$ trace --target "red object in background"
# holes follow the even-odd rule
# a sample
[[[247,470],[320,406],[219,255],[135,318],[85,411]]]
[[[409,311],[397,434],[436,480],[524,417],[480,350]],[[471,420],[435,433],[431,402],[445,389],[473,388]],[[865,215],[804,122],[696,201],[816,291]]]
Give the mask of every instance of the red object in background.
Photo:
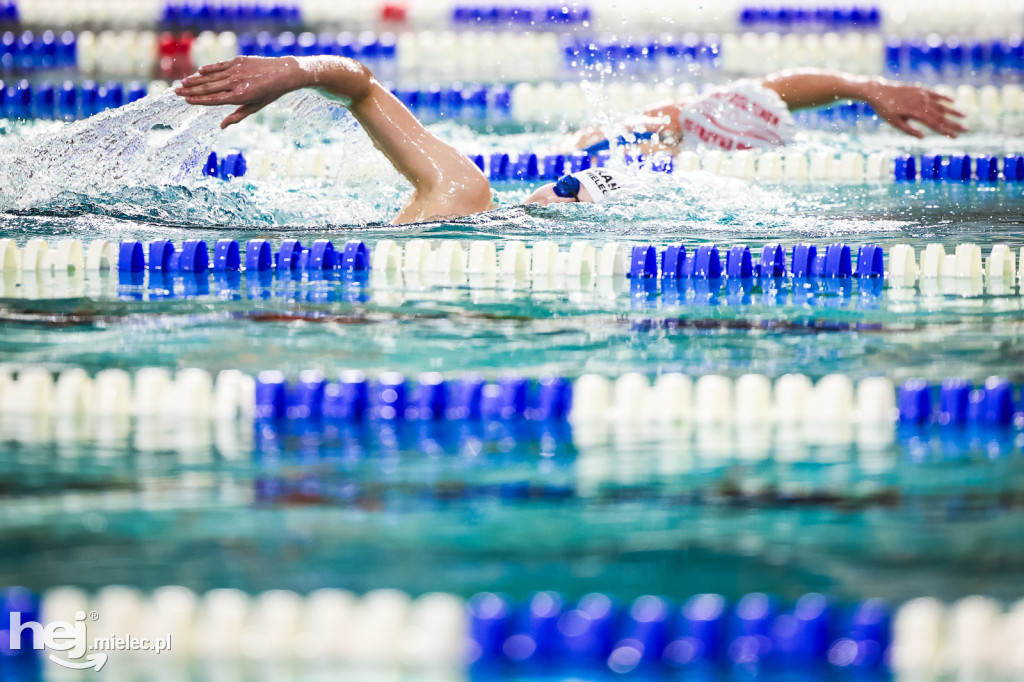
[[[191,61],[190,54],[191,46],[194,39],[193,35],[188,32],[176,35],[166,31],[160,35],[158,46],[158,77],[167,80],[175,80],[183,78],[194,71],[194,67]]]
[[[406,5],[397,3],[386,3],[382,5],[380,15],[382,21],[398,23],[405,22],[407,17],[407,9]]]

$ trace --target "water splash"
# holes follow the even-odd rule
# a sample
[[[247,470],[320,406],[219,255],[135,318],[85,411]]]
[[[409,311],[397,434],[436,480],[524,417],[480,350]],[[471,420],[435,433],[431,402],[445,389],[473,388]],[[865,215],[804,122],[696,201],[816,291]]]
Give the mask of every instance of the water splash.
[[[287,96],[245,123],[221,132],[219,122],[232,108],[193,107],[169,91],[76,123],[21,127],[18,134],[0,138],[0,211],[28,216],[69,217],[92,214],[139,223],[144,232],[169,226],[192,228],[264,228],[324,230],[344,226],[378,226],[391,221],[411,189],[344,108],[312,92],[302,91]],[[600,234],[629,236],[691,235],[703,238],[789,234],[834,235],[903,230],[914,217],[885,210],[897,203],[884,187],[802,188],[761,186],[702,173],[667,175],[648,173],[641,192],[625,200],[598,206],[517,207],[534,188],[517,184],[497,187],[499,212],[449,222],[489,234]],[[467,152],[545,148],[558,142],[561,132],[485,131],[455,122],[432,123],[431,130]],[[227,183],[201,175],[202,164],[213,147],[263,151],[273,162],[272,178],[249,177]],[[288,155],[302,147],[323,152],[328,162],[328,177],[320,179],[289,178],[285,172]],[[800,139],[799,147],[834,146],[838,138],[813,130]],[[868,148],[890,138],[877,134],[837,141]],[[431,225],[403,229],[434,229]]]
[[[223,133],[218,124],[234,107],[195,107],[169,91],[74,123],[56,126],[26,126],[0,146],[0,212],[59,216],[94,214],[174,225],[325,226],[387,222],[397,210],[409,187],[344,110],[312,92],[292,93],[270,107],[260,122],[248,122]],[[324,181],[286,178],[282,163],[275,166],[276,176],[266,181],[237,180],[228,184],[202,175],[202,168],[213,146],[262,150],[278,161],[298,147],[321,147],[334,160],[332,176]]]
[[[0,166],[0,210],[27,211],[37,207],[50,205],[64,196],[77,203],[83,197],[108,195],[129,187],[178,184],[198,175],[218,133],[218,122],[226,113],[224,107],[192,107],[170,91],[158,97],[148,97],[121,108],[104,112],[88,119],[63,126],[51,132],[23,138],[3,152],[3,162]]]

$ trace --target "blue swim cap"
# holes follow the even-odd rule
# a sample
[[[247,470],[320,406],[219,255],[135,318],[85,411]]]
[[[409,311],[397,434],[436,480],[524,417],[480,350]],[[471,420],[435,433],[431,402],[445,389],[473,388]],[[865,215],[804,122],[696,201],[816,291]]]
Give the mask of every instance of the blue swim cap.
[[[581,186],[579,179],[571,175],[565,175],[556,182],[553,187],[553,191],[557,196],[565,198],[578,198],[578,194]]]

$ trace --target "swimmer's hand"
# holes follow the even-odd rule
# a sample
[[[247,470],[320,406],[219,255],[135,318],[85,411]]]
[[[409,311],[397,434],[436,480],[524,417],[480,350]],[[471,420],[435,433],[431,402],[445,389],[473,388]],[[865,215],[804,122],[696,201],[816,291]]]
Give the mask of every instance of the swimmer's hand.
[[[919,85],[895,83],[879,79],[871,81],[864,98],[881,118],[906,134],[919,138],[924,138],[924,132],[918,127],[911,125],[911,121],[919,122],[937,133],[953,138],[968,131],[956,118],[963,118],[963,114],[950,105],[954,102],[951,98]]]
[[[288,57],[272,58],[241,56],[230,60],[200,67],[198,72],[185,78],[174,91],[190,104],[210,106],[241,105],[221,122],[221,129],[241,121],[289,92],[311,85],[308,69],[303,69],[297,59]]]

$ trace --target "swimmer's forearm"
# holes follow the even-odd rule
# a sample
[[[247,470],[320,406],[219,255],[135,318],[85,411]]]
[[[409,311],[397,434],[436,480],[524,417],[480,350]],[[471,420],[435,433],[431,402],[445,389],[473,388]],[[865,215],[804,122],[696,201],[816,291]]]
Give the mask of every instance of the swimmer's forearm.
[[[355,60],[329,56],[285,57],[277,58],[243,57],[201,67],[198,72],[184,79],[176,91],[191,104],[213,106],[229,104],[240,105],[238,110],[224,119],[222,128],[237,123],[288,93],[305,88],[314,88],[329,96],[337,99],[350,108],[367,98],[377,84],[368,69]]]
[[[954,107],[952,98],[920,85],[894,82],[880,77],[865,77],[835,72],[807,70],[780,73],[766,78],[763,85],[777,92],[791,110],[828,104],[843,99],[861,100],[870,104],[877,116],[903,132],[919,138],[925,133],[911,123],[917,121],[937,133],[954,138],[967,130],[959,121],[964,115]]]
[[[841,100],[850,99],[871,102],[875,99],[884,83],[884,79],[820,70],[807,69],[782,72],[768,76],[763,82],[764,86],[776,92],[791,111],[825,105]]]

